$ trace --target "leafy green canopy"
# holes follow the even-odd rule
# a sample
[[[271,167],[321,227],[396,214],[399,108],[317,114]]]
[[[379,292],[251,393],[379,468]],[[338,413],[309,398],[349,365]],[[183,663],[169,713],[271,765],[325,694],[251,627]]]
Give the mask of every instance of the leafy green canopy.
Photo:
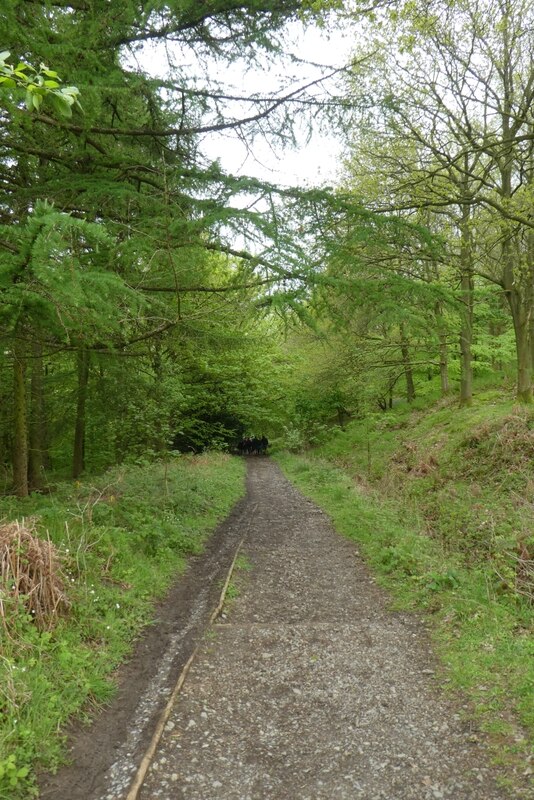
[[[29,348],[37,340],[49,358],[59,350],[91,351],[84,385],[78,393],[78,428],[86,424],[94,443],[104,429],[118,459],[141,441],[158,451],[174,430],[187,428],[227,407],[248,425],[281,418],[269,398],[284,396],[256,376],[279,371],[265,367],[267,357],[234,322],[253,320],[259,312],[296,310],[301,318],[311,322],[312,287],[317,284],[351,285],[356,293],[355,272],[327,268],[340,226],[354,230],[369,247],[377,239],[425,244],[421,232],[366,212],[353,198],[324,191],[288,190],[254,180],[225,175],[218,166],[204,163],[198,139],[204,132],[235,129],[248,142],[265,123],[269,135],[288,138],[297,107],[314,114],[320,102],[308,86],[269,97],[253,97],[240,118],[212,74],[192,74],[187,65],[194,58],[208,69],[208,55],[223,64],[234,58],[251,58],[280,49],[284,22],[297,16],[311,18],[336,3],[262,1],[145,3],[122,0],[110,4],[99,0],[54,0],[35,4],[15,0],[0,21],[0,33],[16,62],[47,65],[44,79],[59,83],[57,74],[79,89],[83,111],[73,102],[66,117],[45,92],[29,113],[19,86],[4,86],[0,116],[0,269],[2,277],[1,331],[9,346],[15,336]],[[70,396],[69,427],[74,424],[75,377],[69,359],[58,354],[55,367],[47,367],[48,392],[54,388],[52,374],[63,387],[50,405],[55,421],[64,395]],[[165,45],[170,56],[169,73],[163,80],[145,74],[136,62],[152,47]],[[113,380],[129,388],[125,397],[113,396]],[[106,414],[115,416],[112,426],[103,424]],[[61,86],[46,86],[42,84],[55,97]],[[39,77],[26,68],[20,75]],[[90,409],[84,418],[86,393]]]
[[[2,51],[0,55],[0,86],[6,89],[13,89],[20,88],[25,90],[25,101],[28,111],[39,110],[45,100],[49,101],[51,106],[58,114],[68,117],[72,116],[72,106],[82,109],[78,100],[79,90],[72,86],[61,87],[61,81],[57,72],[48,68],[45,64],[41,63],[38,70],[24,61],[12,66],[7,60],[11,55],[9,51]]]

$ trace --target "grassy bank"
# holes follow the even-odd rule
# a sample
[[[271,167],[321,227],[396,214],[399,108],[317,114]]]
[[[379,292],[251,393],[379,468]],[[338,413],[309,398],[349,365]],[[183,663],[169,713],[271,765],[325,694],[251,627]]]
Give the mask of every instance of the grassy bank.
[[[281,456],[281,465],[298,486],[329,513],[338,531],[358,541],[369,564],[401,606],[425,611],[434,622],[436,644],[443,663],[443,678],[447,685],[468,694],[475,714],[499,749],[499,758],[520,772],[529,770],[534,738],[534,657],[532,488],[534,484],[534,418],[531,411],[515,407],[508,399],[490,391],[471,408],[460,411],[452,401],[416,411],[404,408],[349,425],[346,431],[336,431],[322,447],[305,456]]]
[[[109,699],[113,692],[112,670],[128,655],[135,635],[150,621],[155,600],[164,595],[172,580],[185,568],[187,555],[200,552],[206,537],[243,493],[243,462],[224,455],[213,455],[177,458],[167,465],[116,469],[90,482],[61,484],[50,496],[35,495],[22,502],[11,498],[0,499],[0,517],[4,521],[18,519],[23,535],[53,542],[53,578],[61,599],[57,619],[52,614],[37,624],[34,608],[24,593],[15,598],[15,584],[0,586],[0,711],[0,800],[32,797],[35,793],[33,768],[54,768],[63,757],[61,729],[71,716],[90,715],[94,708]],[[22,576],[26,555],[21,551],[17,566]]]

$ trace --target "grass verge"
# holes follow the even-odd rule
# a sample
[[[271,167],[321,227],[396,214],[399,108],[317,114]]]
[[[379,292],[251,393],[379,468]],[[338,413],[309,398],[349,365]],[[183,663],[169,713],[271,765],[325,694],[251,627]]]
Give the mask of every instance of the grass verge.
[[[25,608],[24,597],[18,597],[18,606],[9,608],[14,586],[0,586],[4,615],[0,623],[0,800],[19,800],[37,796],[34,769],[56,769],[64,755],[63,727],[72,716],[89,717],[95,708],[109,700],[114,691],[113,671],[129,653],[134,639],[151,618],[154,602],[164,595],[171,583],[185,567],[188,555],[201,552],[206,537],[244,492],[243,461],[218,454],[179,458],[168,464],[155,464],[149,467],[114,469],[92,482],[61,484],[52,496],[35,495],[23,501],[7,498],[0,500],[0,518],[7,520],[32,516],[39,536],[49,536],[60,558],[61,576],[69,606],[52,628],[39,627]]]

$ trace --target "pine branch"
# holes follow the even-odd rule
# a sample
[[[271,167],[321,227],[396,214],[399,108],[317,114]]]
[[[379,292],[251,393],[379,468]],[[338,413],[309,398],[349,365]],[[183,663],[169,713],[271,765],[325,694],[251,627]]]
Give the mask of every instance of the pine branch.
[[[252,283],[247,283],[235,285],[229,285],[221,287],[197,286],[180,287],[146,286],[140,285],[136,287],[131,287],[144,292],[151,293],[171,293],[175,294],[190,293],[224,293],[234,291],[239,291],[256,288],[277,282],[278,278],[273,276],[273,277],[265,279]]]
[[[207,125],[170,127],[161,129],[147,128],[125,128],[94,126],[87,127],[58,120],[43,114],[34,115],[34,119],[46,125],[63,129],[79,134],[93,133],[103,135],[134,137],[141,137],[164,138],[171,136],[189,137],[195,135],[239,128],[264,119],[270,115],[277,109],[313,86],[317,86],[346,69],[345,66],[334,70],[322,77],[309,82],[278,98],[269,98],[269,106],[258,113],[240,118]]]
[[[6,241],[2,239],[0,239],[0,247],[2,247],[12,253],[18,255],[20,252],[18,248]]]

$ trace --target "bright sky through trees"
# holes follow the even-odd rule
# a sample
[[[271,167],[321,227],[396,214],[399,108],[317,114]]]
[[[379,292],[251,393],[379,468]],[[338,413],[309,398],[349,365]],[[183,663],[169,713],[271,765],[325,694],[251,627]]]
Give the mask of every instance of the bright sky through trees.
[[[229,95],[243,97],[255,94],[284,94],[318,79],[321,75],[342,67],[350,61],[355,32],[332,27],[325,29],[314,27],[305,28],[302,24],[294,22],[287,26],[285,38],[286,57],[273,56],[270,63],[264,53],[256,65],[247,64],[241,59],[223,66],[215,60],[192,62],[190,51],[185,69],[182,55],[166,47],[147,46],[138,54],[136,66],[161,78],[167,77],[174,61],[179,68],[196,77],[199,85],[217,85]],[[200,149],[209,161],[219,161],[224,170],[234,175],[246,174],[271,182],[288,185],[328,185],[334,182],[339,169],[342,140],[327,124],[316,119],[310,131],[303,122],[295,131],[297,142],[284,145],[270,138],[267,131],[264,136],[258,135],[254,141],[243,139],[235,129],[204,135],[201,140]],[[338,76],[323,83],[317,94],[341,93]],[[250,114],[250,104],[234,102],[233,106],[236,116]]]

